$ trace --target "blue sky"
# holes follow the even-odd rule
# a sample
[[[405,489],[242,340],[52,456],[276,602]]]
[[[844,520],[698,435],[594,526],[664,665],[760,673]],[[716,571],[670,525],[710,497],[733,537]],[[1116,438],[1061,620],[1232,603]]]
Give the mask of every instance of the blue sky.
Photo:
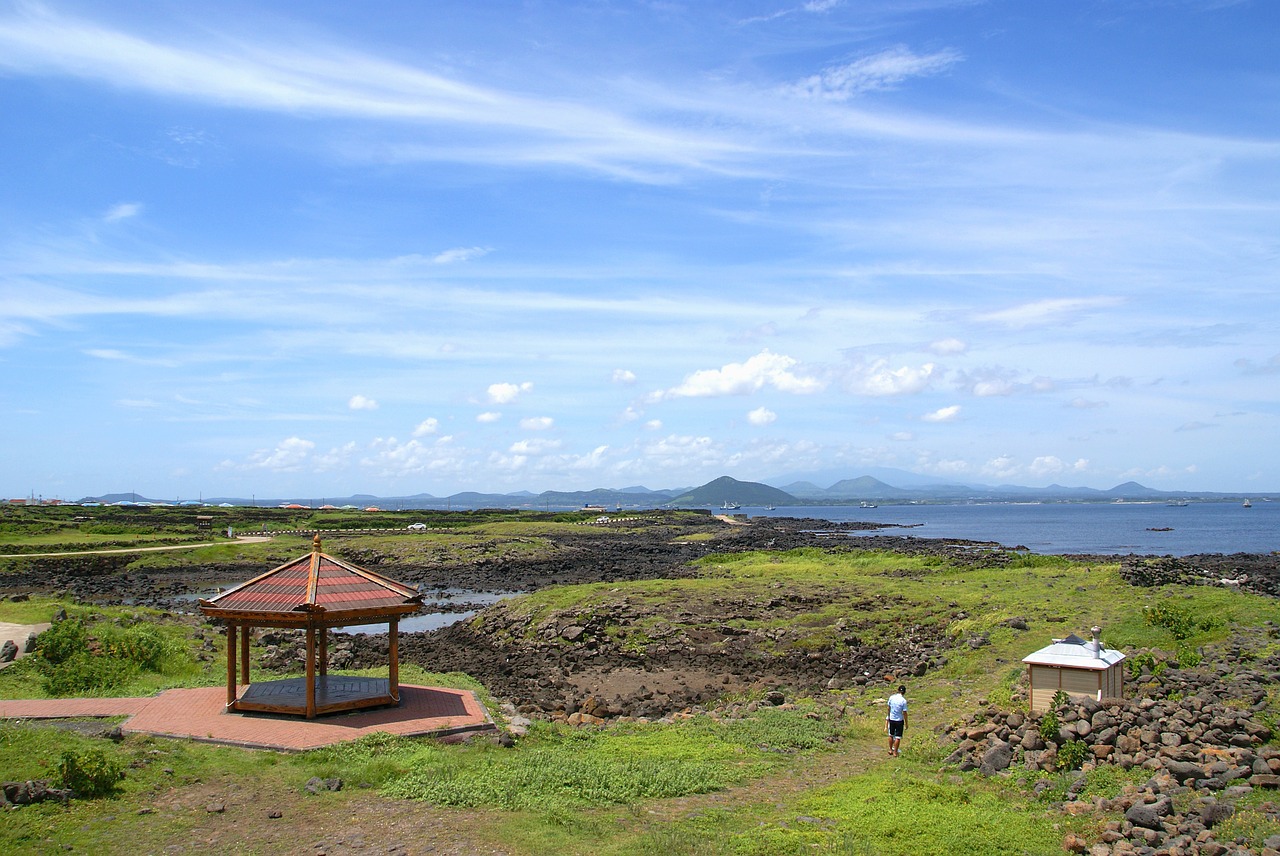
[[[0,393],[8,442],[0,495],[72,498],[123,489],[154,497],[381,495],[699,484],[723,474],[759,482],[787,472],[895,467],[963,482],[1111,486],[1131,478],[1162,489],[1280,490],[1280,6],[1223,0],[632,2],[456,2],[0,2]]]

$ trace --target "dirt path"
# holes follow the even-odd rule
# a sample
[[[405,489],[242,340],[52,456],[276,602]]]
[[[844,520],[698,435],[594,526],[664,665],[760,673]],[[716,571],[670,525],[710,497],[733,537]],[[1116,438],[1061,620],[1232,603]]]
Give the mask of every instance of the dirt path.
[[[201,542],[190,544],[143,547],[114,548],[90,550],[38,553],[0,554],[0,559],[9,558],[49,558],[79,556],[186,550],[221,545],[229,542]],[[272,536],[237,536],[234,542],[243,544],[271,542]]]

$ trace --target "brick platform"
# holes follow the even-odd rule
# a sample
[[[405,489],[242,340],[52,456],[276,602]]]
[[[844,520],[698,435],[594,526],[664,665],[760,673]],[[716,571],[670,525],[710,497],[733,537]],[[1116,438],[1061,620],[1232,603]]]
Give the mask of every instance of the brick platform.
[[[226,691],[224,687],[167,690],[155,696],[143,698],[0,700],[0,719],[38,719],[129,716],[121,728],[126,733],[157,735],[252,748],[296,751],[317,748],[379,732],[405,736],[449,737],[495,728],[473,691],[401,684],[399,706],[331,715],[311,720],[278,714],[225,712]]]

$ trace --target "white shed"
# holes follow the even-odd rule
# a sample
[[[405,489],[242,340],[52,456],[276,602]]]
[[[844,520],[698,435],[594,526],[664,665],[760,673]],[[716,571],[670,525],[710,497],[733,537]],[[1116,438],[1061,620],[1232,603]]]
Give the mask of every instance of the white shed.
[[[1053,643],[1025,657],[1022,661],[1028,665],[1030,692],[1030,707],[1033,712],[1048,710],[1056,693],[1060,691],[1077,698],[1087,696],[1096,700],[1123,696],[1123,653],[1115,649],[1107,649],[1100,640],[1101,629],[1095,625],[1092,629],[1093,640],[1088,642],[1073,634],[1063,639],[1055,639]]]

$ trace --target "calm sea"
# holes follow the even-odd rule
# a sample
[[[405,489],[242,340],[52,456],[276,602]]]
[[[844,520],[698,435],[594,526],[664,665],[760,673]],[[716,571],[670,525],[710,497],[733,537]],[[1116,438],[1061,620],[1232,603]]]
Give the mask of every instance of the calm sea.
[[[911,525],[915,528],[879,530],[878,534],[989,541],[1046,554],[1073,553],[1183,555],[1202,553],[1269,553],[1280,549],[1280,502],[1257,501],[1247,508],[1238,502],[1193,502],[1185,506],[1170,506],[1163,503],[1098,503],[882,505],[874,508],[835,506],[781,507],[774,509],[744,508],[739,512],[752,516],[814,517],[835,522],[858,521]]]

